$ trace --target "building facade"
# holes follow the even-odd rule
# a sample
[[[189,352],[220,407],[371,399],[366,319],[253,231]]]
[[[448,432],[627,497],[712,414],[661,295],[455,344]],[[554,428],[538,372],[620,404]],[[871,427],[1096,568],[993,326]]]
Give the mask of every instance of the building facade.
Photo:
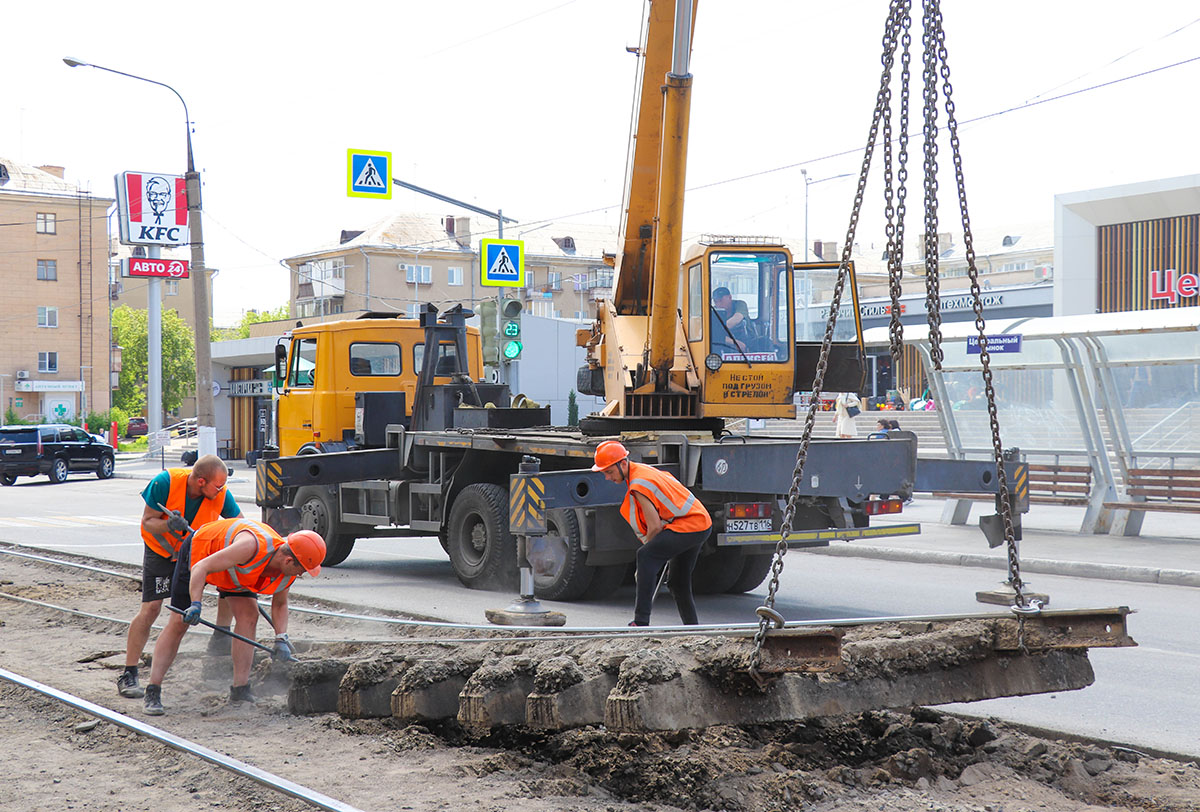
[[[80,189],[65,180],[62,166],[35,167],[0,157],[0,282],[10,302],[0,318],[0,408],[2,414],[25,419],[40,416],[47,420],[69,420],[110,409],[114,376],[110,336],[109,242],[106,213],[114,201]]]

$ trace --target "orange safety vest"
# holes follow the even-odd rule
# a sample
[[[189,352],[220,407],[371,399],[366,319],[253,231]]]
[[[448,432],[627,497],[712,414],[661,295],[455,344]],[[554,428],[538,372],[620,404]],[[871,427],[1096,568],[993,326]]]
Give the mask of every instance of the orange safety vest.
[[[162,534],[148,532],[143,525],[141,531],[142,539],[147,546],[158,554],[175,561],[184,537],[164,530]],[[167,469],[170,476],[170,489],[165,507],[184,515],[186,499],[186,483],[189,473],[188,469],[174,469]],[[196,514],[190,522],[194,529],[220,518],[226,497],[227,487],[223,487],[213,499],[203,498]]]
[[[206,579],[207,583],[221,590],[233,592],[249,591],[259,595],[270,595],[288,589],[296,577],[280,574],[269,576],[265,574],[265,568],[275,550],[285,545],[286,541],[267,525],[261,522],[240,517],[214,521],[198,529],[192,539],[190,564],[194,567],[197,562],[231,545],[239,532],[249,531],[256,537],[259,547],[249,561],[221,571],[209,573]]]
[[[647,497],[669,529],[681,533],[697,532],[709,529],[712,525],[711,517],[700,501],[681,483],[668,473],[644,464],[629,462],[627,495],[620,508],[622,516],[626,519],[639,535],[644,535],[648,528],[639,504],[632,498],[635,492]]]

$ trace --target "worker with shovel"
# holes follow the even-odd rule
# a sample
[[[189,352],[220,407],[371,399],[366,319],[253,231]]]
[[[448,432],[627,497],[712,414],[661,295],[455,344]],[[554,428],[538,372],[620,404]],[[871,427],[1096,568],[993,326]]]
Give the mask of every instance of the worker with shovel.
[[[681,482],[669,473],[645,464],[628,461],[628,450],[619,441],[604,441],[595,450],[593,471],[601,471],[608,481],[626,484],[627,492],[620,509],[622,515],[630,524],[642,544],[636,554],[636,593],[633,626],[649,626],[652,603],[658,584],[658,574],[669,564],[668,582],[684,625],[695,625],[699,622],[692,591],[692,574],[703,544],[711,533],[712,521],[706,509]]]
[[[198,459],[191,468],[168,469],[156,475],[142,492],[144,507],[141,522],[141,534],[143,542],[142,604],[127,631],[125,667],[118,679],[118,691],[122,697],[139,698],[145,694],[138,681],[138,667],[153,624],[160,614],[163,600],[170,596],[171,579],[180,547],[192,529],[221,518],[233,518],[241,515],[240,508],[226,486],[228,472],[224,462],[215,455],[207,455]],[[219,601],[217,623],[228,630],[233,614],[224,601]],[[230,650],[227,638],[216,634],[210,653],[228,654]]]
[[[254,702],[248,681],[253,660],[254,639],[258,616],[257,596],[272,595],[271,617],[276,636],[273,653],[278,659],[295,660],[288,634],[288,592],[296,579],[305,573],[317,576],[326,553],[326,544],[320,535],[310,530],[299,530],[284,538],[264,523],[243,518],[217,520],[198,529],[181,547],[171,586],[171,615],[155,646],[149,683],[145,693],[145,708],[147,715],[162,715],[161,686],[189,625],[201,624],[202,596],[206,583],[214,586],[232,607],[236,633],[232,648],[233,680],[229,695],[232,702]]]

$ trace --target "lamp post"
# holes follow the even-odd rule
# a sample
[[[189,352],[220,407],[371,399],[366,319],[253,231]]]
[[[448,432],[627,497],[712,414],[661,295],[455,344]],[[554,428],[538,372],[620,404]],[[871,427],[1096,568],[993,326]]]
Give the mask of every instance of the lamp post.
[[[808,262],[810,246],[808,236],[809,186],[833,180],[852,176],[853,173],[844,173],[816,180],[811,180],[808,175],[807,170],[802,168],[801,172],[805,185],[804,210],[804,261]]]
[[[190,121],[186,102],[178,91],[165,83],[68,57],[62,60],[70,67],[89,67],[164,87],[176,95],[184,107],[187,156],[187,170],[185,175],[191,250],[191,271],[193,275],[195,334],[197,419],[197,427],[215,427],[212,385],[210,333],[210,300],[208,272],[205,268],[201,214],[202,210],[199,173],[195,170]],[[211,451],[201,448],[201,453],[215,453],[215,433]]]

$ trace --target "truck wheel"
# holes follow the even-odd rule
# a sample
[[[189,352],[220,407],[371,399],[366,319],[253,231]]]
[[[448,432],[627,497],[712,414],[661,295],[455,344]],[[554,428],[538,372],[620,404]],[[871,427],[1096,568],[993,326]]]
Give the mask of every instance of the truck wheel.
[[[464,488],[455,500],[450,511],[448,534],[449,556],[457,577],[466,586],[479,589],[514,590],[518,584],[515,540],[508,528],[508,503],[507,490],[498,485],[487,483],[475,483]]]
[[[623,584],[629,565],[622,563],[622,564],[594,567],[591,582],[581,596],[581,600],[602,600],[608,598]]]
[[[107,455],[103,455],[97,467],[96,474],[97,478],[102,479],[112,478],[114,470],[114,457]]]
[[[570,601],[580,599],[589,586],[593,577],[594,569],[586,564],[586,553],[581,547],[579,521],[573,509],[547,511],[546,518],[548,533],[541,537],[531,537],[528,558],[532,568],[536,596],[548,600]]]
[[[342,525],[337,510],[336,499],[328,488],[317,486],[307,486],[298,489],[293,505],[300,510],[300,523],[302,529],[312,530],[322,536],[326,543],[326,554],[323,566],[335,566],[343,562],[351,552],[356,539],[354,535],[341,532]]]
[[[718,594],[728,592],[740,576],[743,568],[744,551],[735,547],[718,547],[711,553],[700,557],[693,572],[693,593],[698,594]]]
[[[68,476],[69,469],[67,460],[60,458],[54,460],[50,471],[48,475],[51,482],[57,484],[65,482]]]
[[[760,554],[744,554],[745,561],[744,566],[740,574],[733,584],[726,592],[731,593],[745,593],[757,588],[764,580],[770,571],[774,558],[774,553],[764,553]]]

